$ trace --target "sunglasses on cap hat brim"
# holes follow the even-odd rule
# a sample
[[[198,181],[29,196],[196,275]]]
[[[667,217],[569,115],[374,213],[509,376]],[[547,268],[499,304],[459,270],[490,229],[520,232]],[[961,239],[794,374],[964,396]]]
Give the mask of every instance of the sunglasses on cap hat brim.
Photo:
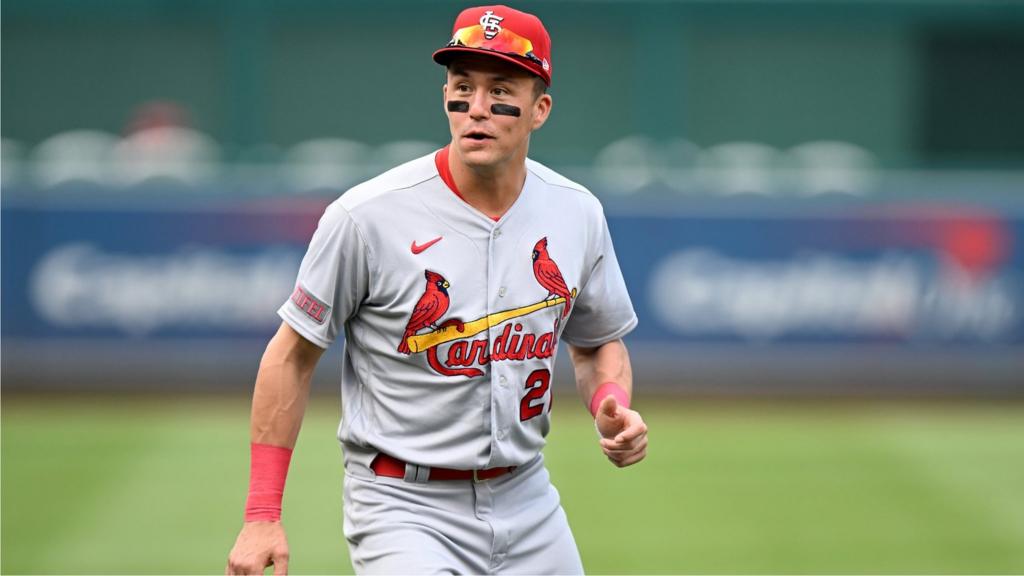
[[[482,26],[476,25],[458,29],[446,47],[460,47],[486,50],[509,56],[515,56],[524,58],[539,65],[543,65],[543,61],[533,53],[533,45],[531,41],[506,28],[497,33],[493,38],[488,39]]]

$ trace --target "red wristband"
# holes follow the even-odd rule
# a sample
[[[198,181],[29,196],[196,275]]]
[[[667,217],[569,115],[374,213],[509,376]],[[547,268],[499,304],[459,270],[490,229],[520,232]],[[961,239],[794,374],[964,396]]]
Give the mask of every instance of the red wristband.
[[[596,391],[591,399],[589,408],[591,413],[595,418],[600,405],[604,398],[610,395],[615,397],[619,405],[625,408],[629,408],[630,403],[628,394],[620,385],[614,382],[605,382]]]
[[[264,444],[251,443],[251,462],[249,491],[245,511],[245,522],[260,521],[279,521],[281,516],[281,505],[286,478],[293,450],[288,448]]]

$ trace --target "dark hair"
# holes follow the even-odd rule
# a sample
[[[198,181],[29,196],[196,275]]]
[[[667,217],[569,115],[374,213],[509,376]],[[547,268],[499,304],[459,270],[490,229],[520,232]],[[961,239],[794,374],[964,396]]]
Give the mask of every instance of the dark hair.
[[[534,88],[533,90],[534,100],[538,99],[542,95],[546,93],[548,88],[547,84],[538,76],[534,76]]]

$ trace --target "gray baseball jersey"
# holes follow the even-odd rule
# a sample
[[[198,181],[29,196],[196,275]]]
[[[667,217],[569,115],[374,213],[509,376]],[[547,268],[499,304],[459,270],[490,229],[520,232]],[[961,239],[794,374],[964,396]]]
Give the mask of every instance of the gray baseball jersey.
[[[278,314],[301,335],[320,347],[329,347],[344,327],[346,340],[342,377],[343,416],[339,430],[348,472],[365,471],[378,451],[418,465],[465,469],[524,465],[543,448],[551,407],[550,380],[560,339],[578,346],[595,346],[622,337],[638,323],[620,271],[600,203],[587,189],[528,159],[524,188],[512,207],[497,221],[478,211],[458,196],[447,172],[446,149],[399,166],[346,192],[325,211],[301,265],[294,294]]]

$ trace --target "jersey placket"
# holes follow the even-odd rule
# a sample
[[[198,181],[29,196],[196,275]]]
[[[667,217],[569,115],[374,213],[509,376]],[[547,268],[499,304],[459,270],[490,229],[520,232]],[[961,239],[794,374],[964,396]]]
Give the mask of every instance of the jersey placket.
[[[515,401],[515,392],[511,380],[511,369],[504,363],[491,360],[490,367],[491,450],[488,467],[504,465],[509,457],[505,449],[510,437]],[[506,558],[510,542],[511,530],[495,509],[496,500],[492,485],[488,480],[473,484],[477,517],[490,525],[492,537],[488,571],[493,573],[499,571]],[[503,221],[493,224],[488,242],[487,259],[487,284],[486,314],[489,315],[500,310],[506,288],[500,285],[506,276],[500,272],[509,264],[502,259],[509,258],[501,248]],[[502,325],[488,327],[488,349],[493,355],[495,338],[501,333]]]
[[[491,451],[488,467],[504,465],[509,461],[505,447],[510,435],[515,394],[509,368],[503,362],[495,362],[491,360],[490,367],[491,408]],[[499,245],[502,241],[502,222],[493,225],[488,243],[488,250],[486,314],[491,314],[502,309],[501,304],[505,287],[499,285],[505,276],[500,272],[507,263],[495,261],[505,257]],[[500,334],[504,324],[488,327],[488,350],[493,353],[495,340]]]

